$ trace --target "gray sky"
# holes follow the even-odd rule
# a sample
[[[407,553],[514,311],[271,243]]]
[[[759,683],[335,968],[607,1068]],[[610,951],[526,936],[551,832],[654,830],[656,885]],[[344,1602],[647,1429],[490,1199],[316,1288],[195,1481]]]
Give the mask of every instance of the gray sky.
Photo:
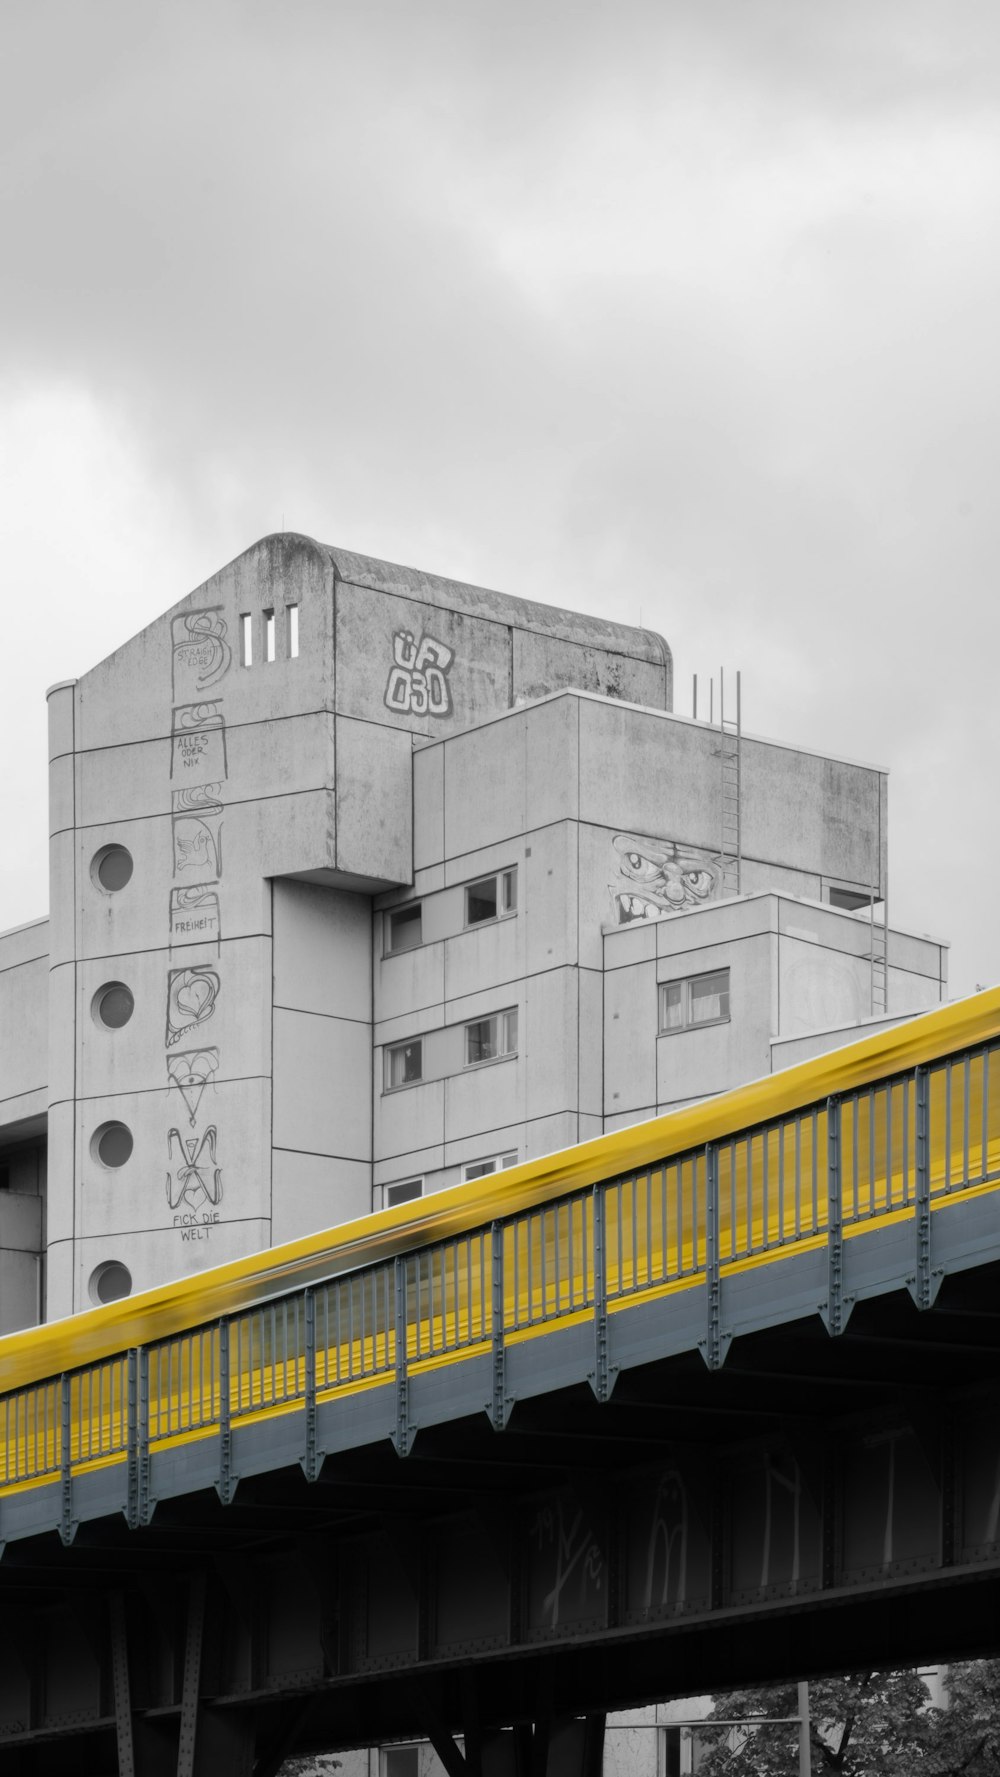
[[[660,629],[675,651],[678,709],[689,714],[691,677],[741,667],[747,729],[890,767],[891,921],[952,939],[952,989],[1000,980],[997,667],[995,467],[1000,419],[1000,6],[985,0],[202,0],[7,0],[0,12],[0,536],[6,772],[0,787],[0,928],[46,911],[45,687],[89,667],[259,536],[284,526],[384,558]]]

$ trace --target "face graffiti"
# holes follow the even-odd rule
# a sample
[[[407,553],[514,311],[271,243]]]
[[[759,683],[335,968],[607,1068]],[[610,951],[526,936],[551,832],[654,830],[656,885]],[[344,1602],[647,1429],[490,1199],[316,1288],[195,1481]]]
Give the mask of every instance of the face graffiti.
[[[625,925],[639,921],[657,920],[690,907],[699,906],[720,895],[723,877],[721,862],[717,855],[668,840],[653,840],[634,835],[618,834],[612,840],[617,879],[608,884],[615,923]]]

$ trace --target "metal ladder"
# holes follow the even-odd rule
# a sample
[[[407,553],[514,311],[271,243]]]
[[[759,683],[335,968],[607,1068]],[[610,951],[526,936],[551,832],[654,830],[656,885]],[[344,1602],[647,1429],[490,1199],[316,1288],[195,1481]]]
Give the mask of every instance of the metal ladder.
[[[870,894],[870,1011],[872,1016],[884,1015],[888,1009],[888,916],[887,897],[882,902],[882,921],[875,921],[876,890],[873,884]]]
[[[720,859],[723,875],[722,891],[724,895],[739,895],[741,891],[742,863],[741,828],[741,674],[736,671],[735,718],[726,715],[724,673],[720,667],[719,728],[719,751],[721,774],[721,816]]]

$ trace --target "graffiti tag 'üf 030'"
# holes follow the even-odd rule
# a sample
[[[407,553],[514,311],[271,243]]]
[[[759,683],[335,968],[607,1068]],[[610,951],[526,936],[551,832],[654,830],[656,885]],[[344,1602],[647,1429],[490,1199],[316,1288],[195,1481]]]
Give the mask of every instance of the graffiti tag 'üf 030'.
[[[396,632],[393,638],[394,664],[389,675],[384,695],[384,703],[391,712],[403,714],[446,716],[453,710],[447,675],[454,660],[454,651],[432,636],[422,636],[417,644],[411,631]]]

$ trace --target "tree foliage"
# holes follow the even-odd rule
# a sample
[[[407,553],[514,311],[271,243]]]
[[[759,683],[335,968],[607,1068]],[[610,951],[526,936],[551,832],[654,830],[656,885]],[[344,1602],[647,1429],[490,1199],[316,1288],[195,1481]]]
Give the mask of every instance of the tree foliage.
[[[920,1674],[910,1671],[867,1671],[842,1678],[813,1680],[809,1687],[811,1777],[1000,1777],[1000,1660],[956,1664],[947,1669],[945,1707],[936,1706]],[[714,1709],[697,1735],[708,1748],[698,1767],[698,1777],[799,1777],[799,1738],[796,1684],[730,1693],[716,1698]]]

